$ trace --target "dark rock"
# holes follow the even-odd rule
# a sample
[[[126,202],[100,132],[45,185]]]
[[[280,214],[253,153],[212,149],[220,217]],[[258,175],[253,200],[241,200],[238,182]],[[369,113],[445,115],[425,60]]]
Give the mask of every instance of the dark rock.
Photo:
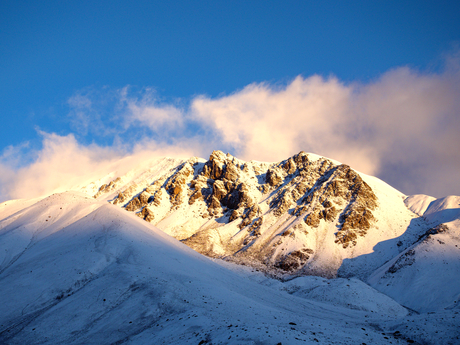
[[[266,183],[273,187],[277,187],[278,186],[283,182],[284,178],[281,172],[276,168],[269,168],[266,174]]]
[[[320,222],[319,214],[315,213],[310,213],[306,218],[305,216],[305,220],[304,220],[307,225],[313,228],[317,228],[319,226]]]
[[[294,251],[285,256],[275,264],[275,268],[276,267],[285,271],[292,271],[296,270],[305,265],[305,264],[314,252],[313,250],[306,248],[300,250]]]

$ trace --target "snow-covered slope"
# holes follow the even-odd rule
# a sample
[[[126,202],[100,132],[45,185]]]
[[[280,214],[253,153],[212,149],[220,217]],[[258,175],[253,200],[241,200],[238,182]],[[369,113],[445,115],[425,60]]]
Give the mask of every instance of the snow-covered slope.
[[[424,312],[451,309],[460,310],[460,197],[451,196],[439,199],[430,198],[428,203],[419,208],[423,211],[423,215],[432,227],[419,237],[417,242],[374,272],[368,281],[373,287],[395,299],[400,303],[415,310]],[[406,203],[412,208],[415,200],[415,205],[423,205],[419,200],[427,199],[422,196],[409,197]]]
[[[311,343],[352,344],[385,344],[390,343],[453,344],[459,342],[460,254],[460,197],[452,196],[440,199],[419,195],[407,197],[379,179],[359,173],[336,161],[303,152],[279,163],[248,162],[215,150],[209,159],[154,159],[99,177],[89,184],[86,177],[72,191],[34,200],[13,200],[0,204],[0,343],[11,344],[83,343],[100,344],[125,343],[140,344],[279,344]],[[269,273],[285,280],[275,280],[261,273]],[[195,251],[211,256],[210,260]]]
[[[310,295],[292,291],[293,282],[285,289],[274,288],[275,284],[261,284],[241,276],[195,252],[150,224],[115,206],[77,193],[68,192],[51,196],[6,217],[0,221],[1,264],[0,269],[0,343],[12,344],[266,344],[328,343],[333,344],[387,344],[390,340],[394,345],[421,340],[416,330],[408,330],[397,325],[413,323],[414,317],[409,315],[395,302],[383,297],[376,298],[375,303],[365,302],[366,307],[348,307],[338,298],[323,298],[324,294],[318,294],[312,300]],[[436,336],[440,344],[455,341],[457,316],[452,314],[448,322],[435,322],[438,332]],[[362,290],[367,296],[379,294],[359,282],[351,280],[352,291],[358,295]],[[338,286],[335,293],[345,290],[346,286]],[[377,310],[369,311],[369,305]]]

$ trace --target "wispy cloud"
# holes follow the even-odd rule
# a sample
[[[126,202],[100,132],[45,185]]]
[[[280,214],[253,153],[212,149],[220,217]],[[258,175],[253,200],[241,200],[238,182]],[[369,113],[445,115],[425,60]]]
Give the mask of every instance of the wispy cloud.
[[[153,158],[166,156],[177,157],[187,157],[192,156],[195,148],[190,145],[184,148],[178,146],[162,145],[152,141],[142,143],[136,143],[128,153],[123,146],[115,145],[106,148],[95,144],[85,146],[78,143],[73,134],[63,136],[41,132],[43,140],[43,147],[39,150],[34,152],[36,159],[30,164],[18,167],[17,162],[8,161],[3,155],[0,165],[0,200],[38,197],[75,188],[83,187],[100,178],[110,173],[115,173],[121,175],[126,173],[142,162]]]
[[[455,193],[460,195],[460,135],[460,57],[455,53],[448,56],[444,71],[438,73],[422,72],[406,67],[396,68],[385,73],[379,79],[366,83],[345,83],[332,76],[328,78],[317,76],[304,77],[300,76],[283,86],[262,83],[250,85],[229,95],[213,98],[201,95],[186,102],[182,100],[163,101],[152,88],[134,92],[129,86],[119,90],[82,90],[69,99],[70,115],[77,138],[101,136],[112,139],[112,146],[103,147],[93,144],[85,146],[72,135],[43,134],[43,148],[37,152],[35,162],[20,168],[7,158],[14,148],[7,149],[0,160],[1,180],[4,195],[11,197],[28,197],[32,191],[40,193],[55,189],[65,181],[76,181],[89,170],[96,171],[126,155],[163,154],[187,154],[205,157],[214,149],[226,150],[243,159],[273,161],[284,159],[302,150],[326,156],[350,165],[361,172],[376,175],[407,194],[424,193],[439,196]]]

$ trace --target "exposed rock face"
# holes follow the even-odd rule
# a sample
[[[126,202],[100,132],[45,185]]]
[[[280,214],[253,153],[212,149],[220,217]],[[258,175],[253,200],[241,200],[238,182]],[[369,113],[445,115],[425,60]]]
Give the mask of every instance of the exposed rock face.
[[[314,252],[313,250],[307,248],[298,250],[292,252],[285,256],[276,263],[275,267],[279,268],[285,271],[294,271],[303,266]]]
[[[139,216],[145,220],[149,222],[151,222],[153,221],[155,217],[154,213],[150,208],[146,207],[144,207],[140,213],[138,213]]]
[[[135,192],[137,188],[137,184],[133,184],[131,185],[123,191],[118,193],[118,195],[114,201],[112,202],[115,204],[122,204],[129,200]]]
[[[273,169],[269,169],[266,174],[266,181],[271,187],[275,187],[281,184],[283,180],[283,177],[281,173],[277,170]]]
[[[427,230],[424,234],[420,236],[418,240],[426,240],[431,238],[431,235],[435,235],[440,233],[444,233],[448,231],[449,230],[448,226],[442,223],[434,227]]]
[[[103,184],[99,189],[97,193],[93,196],[95,199],[102,195],[103,194],[111,191],[115,189],[116,189],[118,182],[121,180],[120,177],[119,177],[114,180],[110,182],[107,184]]]
[[[302,152],[284,161],[277,163],[243,162],[220,151],[214,151],[204,163],[195,158],[186,161],[170,172],[155,180],[139,192],[133,185],[118,194],[113,204],[125,204],[126,210],[135,212],[145,220],[157,224],[176,212],[187,215],[167,222],[168,227],[164,230],[179,238],[188,245],[206,255],[222,257],[236,257],[247,256],[264,263],[276,269],[292,273],[304,269],[315,256],[315,251],[311,247],[315,242],[315,233],[321,229],[331,229],[334,233],[336,246],[342,250],[356,246],[372,227],[375,222],[373,212],[378,206],[377,198],[372,190],[355,171],[346,165],[338,165],[325,158],[310,159],[308,154]],[[205,245],[199,241],[214,241],[218,237],[218,241]],[[220,227],[227,229],[221,234]]]
[[[395,273],[403,267],[412,265],[415,261],[415,251],[411,249],[412,250],[409,250],[399,257],[397,261],[388,269],[388,272],[393,274]]]
[[[174,206],[180,205],[183,201],[184,197],[184,193],[186,190],[186,185],[189,176],[193,175],[194,170],[192,166],[188,161],[181,166],[178,170],[166,183],[164,188],[169,192],[171,204]]]

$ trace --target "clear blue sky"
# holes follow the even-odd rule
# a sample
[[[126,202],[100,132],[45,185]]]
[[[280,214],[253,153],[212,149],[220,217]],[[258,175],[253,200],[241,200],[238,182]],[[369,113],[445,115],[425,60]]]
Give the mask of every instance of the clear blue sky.
[[[139,88],[152,87],[166,101],[178,98],[189,100],[196,95],[204,94],[210,97],[232,93],[253,82],[287,83],[300,74],[305,77],[317,74],[327,77],[332,74],[344,83],[363,82],[368,83],[389,70],[401,66],[409,66],[414,69],[436,71],[441,55],[460,42],[460,1],[204,1],[42,1],[0,0],[0,150],[29,141],[33,144],[40,141],[36,129],[66,135],[72,132],[67,101],[72,95],[88,87],[100,90],[107,88],[114,90],[129,85]],[[83,142],[100,142],[98,137],[89,135],[78,137]]]

